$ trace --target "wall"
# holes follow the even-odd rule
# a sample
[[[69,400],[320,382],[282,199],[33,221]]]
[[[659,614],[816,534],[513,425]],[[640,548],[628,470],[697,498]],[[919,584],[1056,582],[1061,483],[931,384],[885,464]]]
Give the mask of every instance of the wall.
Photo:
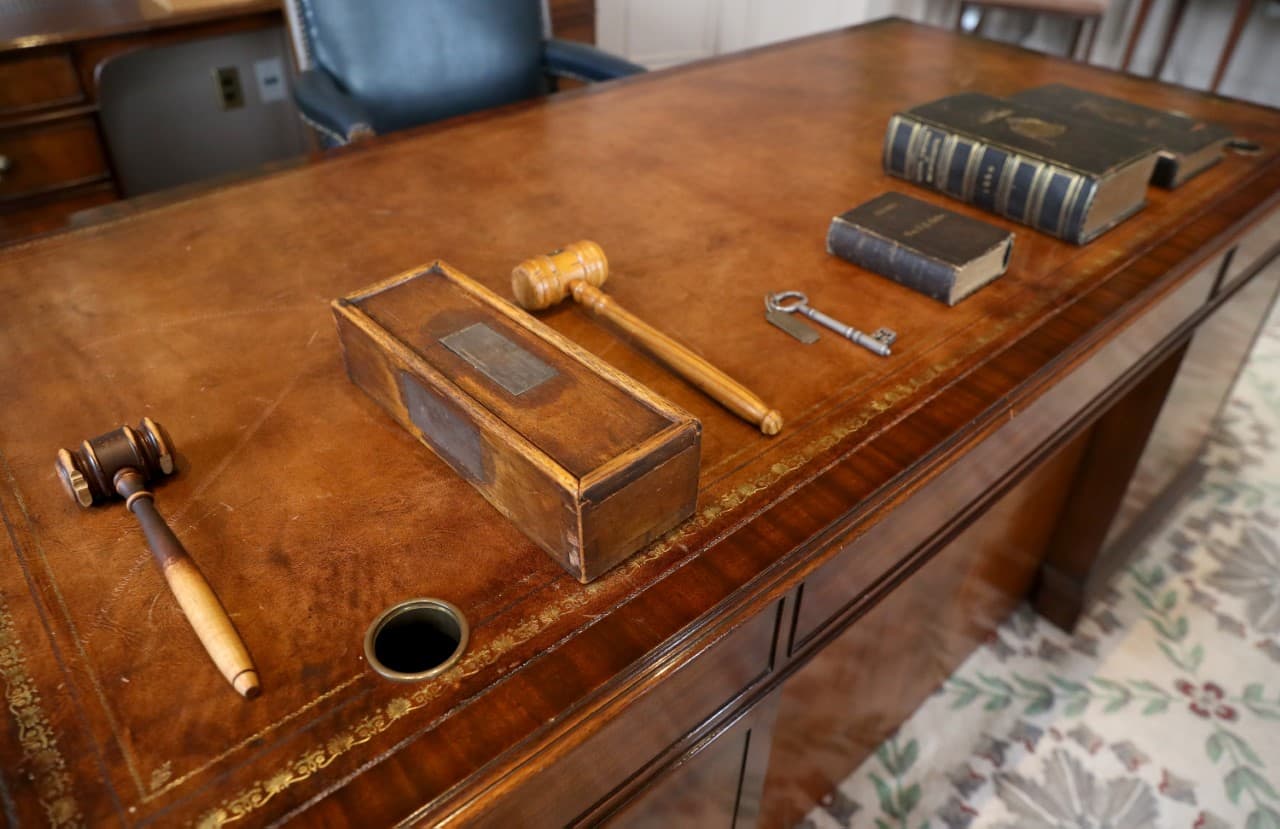
[[[886,16],[896,15],[948,27],[955,25],[959,0],[597,0],[598,44],[654,69]],[[1219,92],[1280,107],[1280,49],[1267,48],[1280,40],[1280,0],[1257,0]],[[1197,88],[1208,87],[1236,5],[1218,0],[1191,0],[1162,77],[1167,81]],[[987,35],[1045,51],[1064,52],[1071,28],[1064,20],[1016,12],[992,12]],[[1118,67],[1138,0],[1114,0],[1102,21],[1091,58],[1094,64]],[[1172,4],[1171,0],[1156,0],[1131,68],[1143,74],[1151,70]]]

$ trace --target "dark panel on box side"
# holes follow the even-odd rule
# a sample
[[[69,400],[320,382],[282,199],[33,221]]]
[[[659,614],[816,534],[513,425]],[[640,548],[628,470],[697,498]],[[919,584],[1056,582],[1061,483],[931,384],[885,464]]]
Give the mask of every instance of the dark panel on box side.
[[[403,404],[410,420],[421,432],[432,449],[463,477],[472,482],[488,481],[491,477],[486,474],[483,451],[478,430],[440,394],[424,386],[422,382],[406,371],[400,370],[397,374],[397,382]]]

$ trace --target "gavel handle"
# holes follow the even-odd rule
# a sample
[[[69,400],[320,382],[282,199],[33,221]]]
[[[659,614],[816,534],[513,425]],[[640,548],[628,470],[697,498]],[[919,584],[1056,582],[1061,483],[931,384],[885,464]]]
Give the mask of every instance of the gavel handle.
[[[606,294],[580,278],[570,283],[574,299],[595,314],[619,327],[672,369],[741,418],[758,426],[765,435],[775,435],[782,429],[783,421],[780,412],[767,406],[758,396],[707,361],[674,340],[653,328],[618,305]]]
[[[145,489],[145,483],[140,473],[127,469],[116,475],[116,487],[141,525],[156,563],[192,627],[212,660],[234,689],[244,697],[252,699],[260,694],[259,678],[248,652],[221,603],[195,563],[154,505],[152,493]]]

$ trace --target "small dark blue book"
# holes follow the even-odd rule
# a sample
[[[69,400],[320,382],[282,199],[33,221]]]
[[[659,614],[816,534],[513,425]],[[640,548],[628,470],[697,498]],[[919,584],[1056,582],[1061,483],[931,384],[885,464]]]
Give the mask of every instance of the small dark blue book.
[[[828,252],[951,306],[1004,273],[1012,251],[1013,234],[1006,230],[898,192],[889,192],[833,218],[827,237]]]

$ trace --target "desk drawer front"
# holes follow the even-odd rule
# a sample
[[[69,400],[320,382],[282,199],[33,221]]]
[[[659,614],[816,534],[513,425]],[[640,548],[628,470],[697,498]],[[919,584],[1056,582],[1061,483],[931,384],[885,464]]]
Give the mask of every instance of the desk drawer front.
[[[0,177],[0,200],[9,200],[52,191],[108,178],[108,168],[98,138],[96,126],[90,117],[68,119],[0,133],[0,155],[5,158],[4,170]]]
[[[775,631],[779,613],[776,605],[760,613],[716,643],[615,716],[600,729],[554,762],[548,771],[531,779],[519,792],[499,800],[481,822],[483,826],[562,825],[571,822],[594,822],[594,818],[583,813],[619,788],[693,730],[713,716],[746,689],[755,685],[772,670]]]
[[[1165,493],[1172,488],[1175,493],[1195,478],[1183,476],[1195,464],[1257,335],[1273,305],[1280,282],[1280,262],[1274,262],[1221,306],[1198,328],[1181,363],[1104,544],[1107,554],[1131,550],[1138,538],[1124,536],[1132,526],[1141,535],[1149,528],[1145,513],[1165,502]],[[1157,508],[1152,515],[1162,515],[1165,510]]]
[[[73,62],[68,52],[57,50],[36,55],[0,60],[0,115],[26,111],[39,108],[79,103],[84,97]]]
[[[866,594],[874,588],[879,577],[918,550],[927,549],[967,517],[988,507],[983,493],[1006,486],[1018,478],[1025,462],[1067,428],[1082,429],[1086,426],[1071,424],[1130,370],[1132,366],[1195,313],[1207,301],[1221,266],[1222,256],[1215,256],[1182,284],[1072,372],[1064,380],[1026,407],[1013,412],[1011,419],[895,509],[890,516],[844,544],[839,555],[819,568],[805,583],[799,604],[790,652],[798,652],[804,644],[842,618]]]
[[[1260,262],[1275,247],[1280,244],[1280,207],[1264,218],[1250,231],[1243,235],[1237,245],[1221,281],[1220,291],[1225,291],[1237,282],[1239,278]]]
[[[71,217],[80,211],[91,209],[116,201],[117,197],[111,183],[106,182],[69,191],[49,199],[42,199],[36,205],[13,204],[0,209],[0,245],[11,243],[30,237],[59,230],[66,227]]]

